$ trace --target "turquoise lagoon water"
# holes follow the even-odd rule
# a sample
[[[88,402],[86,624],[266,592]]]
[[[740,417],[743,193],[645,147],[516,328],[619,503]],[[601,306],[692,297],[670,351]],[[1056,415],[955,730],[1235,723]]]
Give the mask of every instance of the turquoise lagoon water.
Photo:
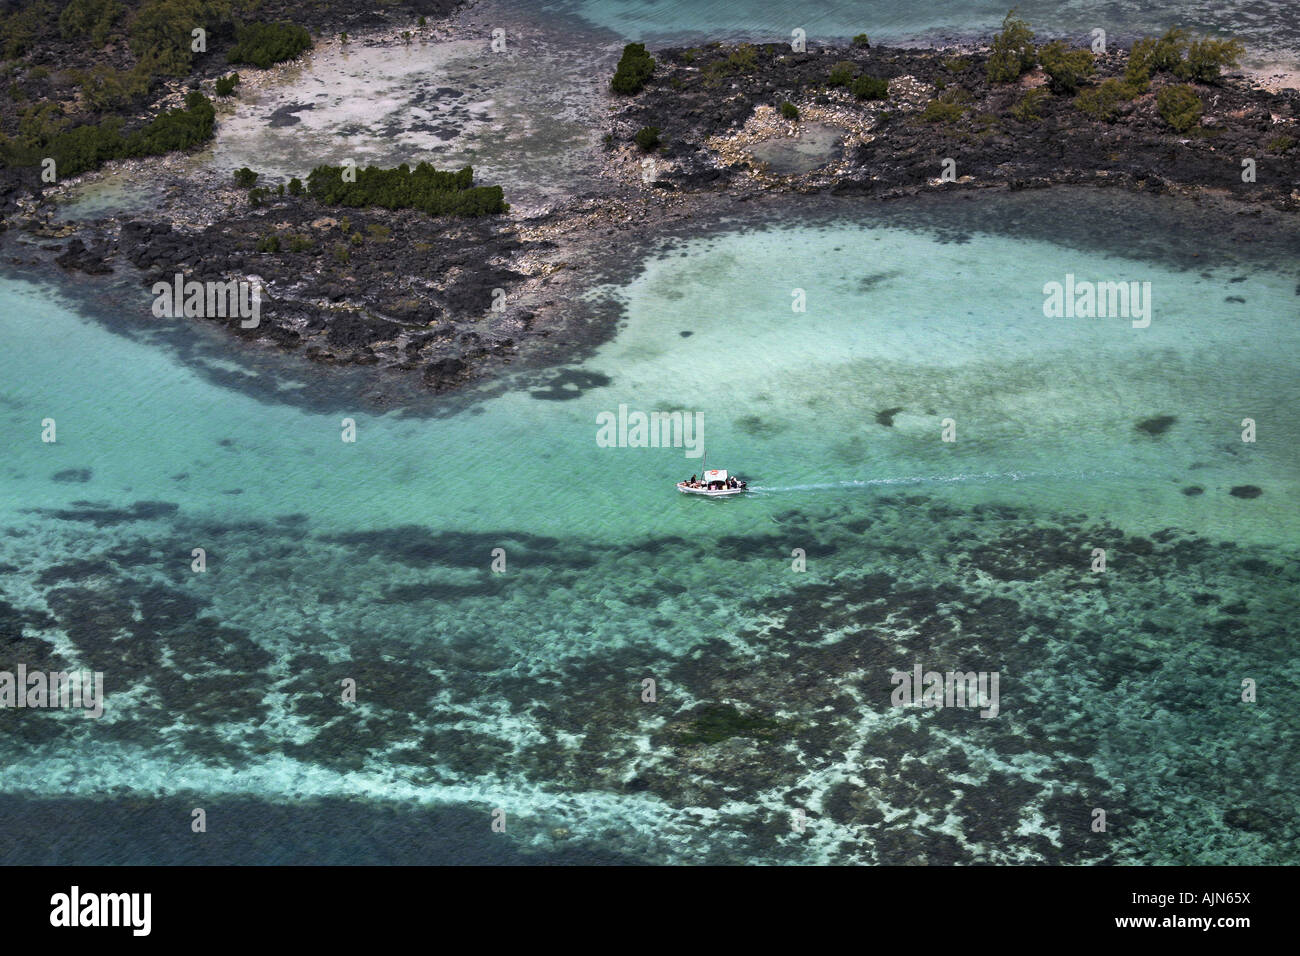
[[[996,0],[957,0],[941,4],[920,4],[888,0],[847,3],[840,0],[813,0],[795,5],[747,0],[516,0],[510,6],[547,16],[566,15],[633,40],[656,42],[730,36],[785,43],[795,27],[804,29],[814,43],[823,38],[847,38],[865,32],[874,40],[901,42],[923,39],[985,39],[997,30],[1009,6]],[[1293,63],[1300,36],[1292,5],[1282,0],[1268,2],[1188,0],[1144,0],[1140,3],[1030,0],[1016,4],[1019,14],[1040,33],[1086,37],[1098,26],[1115,38],[1162,31],[1172,26],[1241,37],[1254,51],[1270,51]]]
[[[620,331],[583,362],[448,413],[379,414],[329,397],[283,401],[238,385],[257,355],[224,345],[225,378],[202,374],[187,353],[124,332],[159,320],[92,314],[52,288],[13,277],[0,288],[7,353],[0,408],[6,447],[0,568],[6,667],[102,669],[110,695],[104,719],[43,711],[1,711],[6,860],[64,859],[13,836],[109,813],[114,822],[78,838],[76,862],[463,860],[958,862],[1295,862],[1297,490],[1297,277],[1249,248],[1188,269],[1176,253],[1204,242],[1175,235],[1147,257],[996,231],[953,231],[953,210],[917,205],[903,218],[865,210],[815,219],[787,207],[742,226],[664,242],[630,276],[590,292],[622,309]],[[623,406],[700,413],[710,462],[750,478],[755,494],[727,502],[686,499],[672,484],[701,466],[679,448],[599,447],[596,416]],[[998,670],[1001,713],[890,708],[891,670]],[[1152,283],[1152,321],[1044,318],[1043,285],[1065,277]],[[226,821],[208,843],[187,840],[190,805]],[[1015,221],[1013,201],[985,199],[983,216]],[[359,827],[388,837],[328,850]],[[1096,807],[1108,810],[1108,834],[1088,830]],[[345,678],[358,681],[357,704],[338,701]],[[57,420],[58,443],[40,442],[43,418]],[[1258,421],[1258,443],[1240,441],[1244,417]],[[1090,572],[1092,548],[1107,549],[1107,571]],[[191,571],[191,549],[207,550],[208,571]],[[173,824],[186,838],[162,844],[154,833]],[[1239,701],[1244,678],[1258,683],[1257,702]],[[489,830],[496,808],[507,811],[506,835]],[[342,419],[357,421],[357,442],[341,441]],[[644,679],[656,680],[657,701],[641,701]],[[1099,198],[1100,215],[1135,214]]]

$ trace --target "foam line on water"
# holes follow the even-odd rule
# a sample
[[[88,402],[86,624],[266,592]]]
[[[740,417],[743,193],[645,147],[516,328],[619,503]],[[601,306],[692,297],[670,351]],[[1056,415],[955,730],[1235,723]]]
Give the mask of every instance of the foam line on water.
[[[780,486],[751,485],[750,490],[770,493],[835,490],[894,485],[914,485],[938,483],[990,482],[1003,480],[1018,481],[1041,479],[1088,479],[1102,477],[1118,477],[1118,473],[1111,472],[1091,473],[1033,473],[1011,471],[1013,472],[920,476],[899,476]]]

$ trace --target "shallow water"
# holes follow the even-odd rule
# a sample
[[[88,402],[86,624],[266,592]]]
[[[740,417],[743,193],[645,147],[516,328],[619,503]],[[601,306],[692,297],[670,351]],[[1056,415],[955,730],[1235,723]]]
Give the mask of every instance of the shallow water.
[[[835,206],[833,215],[792,199],[718,234],[670,240],[626,281],[590,293],[623,302],[625,325],[587,362],[446,417],[372,415],[329,398],[280,402],[193,367],[186,351],[120,334],[130,317],[92,317],[27,281],[4,282],[0,323],[10,346],[0,398],[6,449],[0,567],[8,667],[104,670],[110,700],[103,719],[45,711],[0,710],[7,817],[25,827],[54,825],[79,800],[179,800],[247,815],[250,798],[283,807],[283,827],[322,812],[312,798],[343,799],[379,827],[443,807],[458,821],[437,854],[495,860],[488,839],[535,858],[676,861],[1295,862],[1295,590],[1297,281],[1266,248],[1207,240],[1169,204],[1060,192],[951,205]],[[680,448],[600,447],[596,416],[620,407],[700,413],[709,462],[748,477],[755,493],[732,502],[689,500],[671,485],[703,464]],[[1001,672],[1001,713],[890,708],[890,672],[923,668]],[[1066,276],[1151,282],[1152,320],[1044,318],[1043,284]],[[1104,242],[1105,225],[1134,219],[1159,228],[1159,248]],[[1073,211],[1057,242],[1043,241],[1026,207]],[[95,860],[140,859],[118,836],[85,849]],[[1115,824],[1105,839],[1087,830],[1099,805]],[[1243,677],[1259,682],[1258,703],[1238,702]],[[696,707],[724,707],[718,736]],[[235,370],[254,358],[231,344],[225,360]],[[339,702],[342,680],[357,680],[357,704]],[[507,811],[507,834],[490,833],[491,810]],[[1258,421],[1259,441],[1241,442],[1242,418]],[[1163,415],[1175,419],[1156,435],[1136,426]],[[45,417],[57,420],[57,444],[40,442]],[[39,856],[21,843],[5,851],[14,863]],[[191,571],[192,548],[207,550],[207,572]],[[1107,571],[1090,571],[1093,548],[1107,549]],[[357,421],[357,442],[341,441],[344,417]],[[786,820],[799,807],[810,822],[800,834]],[[645,678],[657,681],[657,702],[640,700]],[[1263,489],[1254,500],[1228,494],[1242,484]],[[1187,267],[1193,249],[1215,265]]]
[[[812,123],[802,128],[797,138],[766,140],[755,145],[751,151],[758,160],[768,164],[769,171],[778,175],[798,175],[812,171],[839,158],[843,130],[828,125]]]
[[[517,0],[508,6],[573,17],[632,40],[660,43],[738,37],[765,42],[789,42],[793,29],[802,28],[810,42],[848,38],[864,32],[875,42],[915,42],[985,40],[997,31],[1009,7],[997,0],[955,0],[940,4],[920,4],[895,0],[874,0],[851,4],[828,0],[813,0],[793,6],[754,0],[575,0]],[[1079,0],[1026,0],[1015,7],[1039,34],[1089,38],[1094,27],[1104,29],[1111,38],[1129,38],[1138,34],[1161,33],[1175,25],[1197,31],[1239,37],[1255,51],[1274,51],[1294,65],[1300,44],[1300,27],[1287,0],[1215,0],[1142,0],[1138,3]]]

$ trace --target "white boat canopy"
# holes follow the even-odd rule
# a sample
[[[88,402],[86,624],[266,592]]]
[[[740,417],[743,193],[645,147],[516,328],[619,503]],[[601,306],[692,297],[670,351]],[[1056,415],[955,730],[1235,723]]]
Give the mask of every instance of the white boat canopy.
[[[703,479],[706,482],[721,481],[727,481],[728,475],[727,470],[716,469],[703,472]]]

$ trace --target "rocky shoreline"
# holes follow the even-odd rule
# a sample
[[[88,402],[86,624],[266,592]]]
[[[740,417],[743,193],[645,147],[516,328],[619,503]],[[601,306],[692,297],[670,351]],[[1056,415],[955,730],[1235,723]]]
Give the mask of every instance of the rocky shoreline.
[[[1269,206],[1289,214],[1300,210],[1300,90],[1266,88],[1242,74],[1229,74],[1218,85],[1197,87],[1209,106],[1195,131],[1176,133],[1157,116],[1157,86],[1120,107],[1114,120],[1095,119],[1077,110],[1068,96],[1043,96],[1035,120],[1017,120],[1011,112],[1028,90],[1044,87],[1048,77],[1038,68],[1014,83],[991,84],[984,75],[989,51],[923,51],[881,48],[829,48],[793,55],[785,45],[749,46],[756,66],[743,73],[719,71],[737,47],[699,47],[657,51],[658,69],[646,89],[620,106],[610,124],[610,140],[626,145],[641,127],[657,126],[662,145],[650,155],[656,163],[655,187],[690,191],[725,183],[741,188],[891,197],[915,194],[929,188],[1031,188],[1058,185],[1113,185],[1156,194],[1227,196],[1246,206]],[[810,121],[839,128],[843,143],[824,165],[804,174],[781,175],[751,153],[755,143],[802,137]],[[845,89],[828,89],[826,75],[840,61],[889,83],[888,99],[858,101]],[[1095,58],[1096,82],[1123,75],[1129,54],[1119,50]],[[960,118],[930,122],[922,111],[937,98],[958,103]],[[619,151],[628,179],[637,173],[638,151],[627,145]],[[798,120],[782,119],[775,107],[789,101],[799,112]],[[1243,183],[1241,159],[1255,160],[1255,181]],[[943,180],[943,159],[955,161],[955,180]]]
[[[333,208],[303,196],[268,194],[257,207],[226,178],[171,157],[115,162],[79,181],[92,181],[114,171],[163,197],[155,211],[73,222],[56,219],[56,204],[78,180],[17,200],[8,218],[27,236],[27,256],[9,256],[14,265],[38,262],[37,245],[64,268],[94,275],[133,269],[144,287],[177,274],[199,281],[241,279],[258,285],[264,300],[259,327],[244,330],[237,319],[213,319],[246,341],[297,352],[318,363],[375,367],[413,376],[437,394],[491,379],[511,367],[544,370],[571,363],[616,330],[619,311],[581,298],[600,278],[632,270],[642,250],[682,228],[714,223],[745,204],[817,195],[876,202],[965,191],[1101,186],[1191,199],[1221,212],[1293,222],[1300,209],[1300,92],[1265,89],[1238,73],[1202,90],[1208,108],[1198,128],[1174,134],[1157,115],[1155,89],[1123,105],[1112,121],[1088,117],[1062,96],[1043,96],[1037,119],[1015,119],[1015,104],[1048,79],[1039,69],[1010,84],[990,84],[984,74],[988,51],[838,47],[793,54],[787,46],[713,45],[655,51],[655,76],[636,96],[611,97],[606,139],[597,176],[575,182],[570,196],[538,214],[448,220],[406,211]],[[888,98],[863,101],[825,82],[832,64],[845,62],[888,83]],[[1118,51],[1096,57],[1097,81],[1123,74],[1128,54]],[[959,104],[958,115],[935,122],[925,108],[939,98]],[[403,40],[390,24],[355,41],[393,45]],[[658,127],[660,144],[647,152],[632,142],[641,127]],[[785,150],[808,169],[783,170],[762,155]],[[245,71],[251,84],[274,82],[274,68]],[[446,21],[424,31],[437,40],[455,36]],[[1255,161],[1255,181],[1242,182],[1242,158]],[[727,68],[738,49],[751,59],[748,69]],[[781,115],[783,102],[798,109],[797,120]],[[806,148],[813,131],[827,142]],[[264,246],[270,236],[282,241],[274,252]]]

